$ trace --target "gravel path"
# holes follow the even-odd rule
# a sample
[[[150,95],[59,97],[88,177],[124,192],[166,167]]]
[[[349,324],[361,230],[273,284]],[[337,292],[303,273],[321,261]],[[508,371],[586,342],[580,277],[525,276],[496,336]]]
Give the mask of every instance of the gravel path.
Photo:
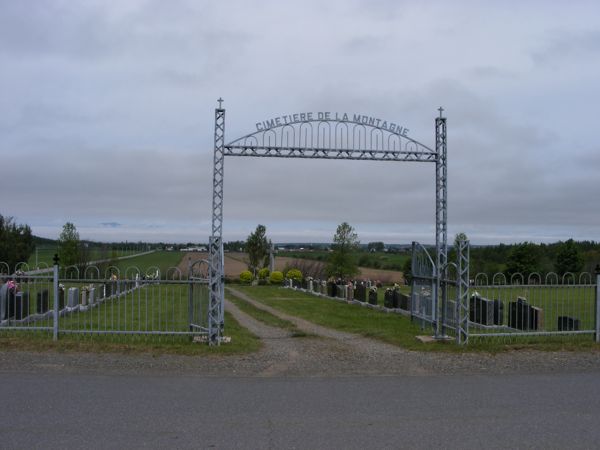
[[[298,328],[313,336],[305,337],[293,337],[290,332],[262,324],[241,311],[231,302],[226,301],[226,308],[242,325],[261,338],[265,346],[258,352],[245,355],[196,357],[175,355],[124,354],[102,353],[0,351],[0,372],[73,372],[115,374],[151,373],[156,375],[177,373],[182,375],[263,377],[282,376],[348,376],[369,375],[392,376],[429,376],[443,374],[489,374],[579,372],[600,372],[600,351],[576,352],[548,352],[526,351],[503,352],[496,355],[481,353],[456,354],[408,351],[395,346],[352,334],[329,329],[286,314],[250,299],[242,293],[228,288],[239,297],[277,316],[295,323]]]

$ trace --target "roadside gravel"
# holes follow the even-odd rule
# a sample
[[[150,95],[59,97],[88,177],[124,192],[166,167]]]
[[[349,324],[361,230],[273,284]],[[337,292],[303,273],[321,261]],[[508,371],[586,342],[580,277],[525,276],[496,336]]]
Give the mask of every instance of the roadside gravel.
[[[265,346],[258,352],[245,355],[195,357],[191,356],[167,355],[96,353],[0,351],[0,372],[71,372],[114,374],[152,373],[158,376],[176,373],[184,375],[261,377],[284,376],[313,376],[317,377],[377,375],[382,376],[431,376],[443,374],[496,374],[574,372],[600,372],[600,351],[576,352],[554,352],[518,351],[495,354],[475,353],[441,353],[408,351],[395,346],[352,334],[326,328],[286,314],[250,299],[242,293],[231,289],[237,296],[283,319],[291,321],[301,330],[311,335],[307,337],[294,337],[288,331],[263,324],[244,313],[230,302],[226,302],[226,308],[242,325],[261,338]]]

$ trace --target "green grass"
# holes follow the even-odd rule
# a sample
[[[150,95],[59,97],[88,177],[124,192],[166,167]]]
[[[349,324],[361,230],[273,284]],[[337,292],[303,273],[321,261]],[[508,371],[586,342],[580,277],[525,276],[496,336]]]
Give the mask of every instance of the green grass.
[[[269,326],[281,328],[290,332],[293,337],[306,337],[310,335],[302,331],[292,322],[278,317],[265,310],[256,307],[228,290],[226,292],[227,298],[239,308],[243,312],[263,323]]]
[[[411,256],[407,253],[398,253],[376,252],[359,251],[353,254],[360,267],[388,270],[402,271],[403,265]],[[299,259],[305,259],[326,262],[331,252],[320,250],[313,251],[298,251],[280,252],[277,256],[282,256]]]
[[[190,337],[151,337],[137,336],[87,335],[61,334],[58,341],[54,342],[50,333],[44,331],[34,332],[0,332],[0,346],[2,350],[43,352],[47,351],[72,352],[99,352],[169,354],[175,354],[195,356],[222,355],[230,355],[250,353],[258,351],[262,345],[260,339],[241,326],[229,313],[225,312],[226,329],[224,335],[231,337],[231,343],[211,347],[204,343],[193,343]]]
[[[507,342],[497,339],[475,340],[467,346],[461,347],[451,342],[440,342],[424,344],[416,340],[417,335],[431,335],[433,331],[429,328],[422,330],[417,323],[412,323],[410,318],[395,314],[390,314],[356,305],[327,300],[297,291],[267,286],[239,286],[238,289],[254,299],[288,314],[303,318],[317,324],[335,329],[373,338],[411,350],[426,351],[467,352],[478,351],[495,352],[522,349],[549,350],[600,350],[599,346],[593,343],[590,337],[573,337],[569,336],[553,338],[530,337]]]

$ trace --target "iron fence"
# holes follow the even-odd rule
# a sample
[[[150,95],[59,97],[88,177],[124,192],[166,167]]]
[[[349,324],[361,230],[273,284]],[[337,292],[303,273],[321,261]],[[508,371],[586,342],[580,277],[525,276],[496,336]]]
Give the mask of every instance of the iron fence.
[[[594,335],[598,343],[600,334],[600,316],[598,284],[600,276],[583,273],[577,276],[569,273],[561,277],[551,272],[544,276],[533,274],[527,277],[517,273],[509,277],[503,274],[497,274],[491,277],[480,273],[473,279],[469,297],[469,338],[479,338],[500,337],[511,339],[526,336],[579,335]]]
[[[97,335],[123,335],[154,336],[201,335],[207,333],[208,285],[204,267],[192,265],[186,275],[176,268],[169,269],[163,274],[156,266],[143,271],[136,267],[130,267],[123,272],[113,266],[102,272],[96,266],[87,266],[81,270],[75,267],[67,267],[59,270],[58,266],[42,271],[24,271],[25,265],[10,272],[5,264],[0,263],[0,331],[49,332],[56,338],[62,334]]]

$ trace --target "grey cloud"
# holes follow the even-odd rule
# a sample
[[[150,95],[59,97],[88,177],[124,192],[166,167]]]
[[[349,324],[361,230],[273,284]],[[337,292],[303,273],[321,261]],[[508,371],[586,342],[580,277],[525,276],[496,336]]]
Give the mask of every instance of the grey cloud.
[[[549,64],[555,67],[559,67],[566,64],[570,64],[575,60],[585,63],[585,62],[600,56],[600,30],[588,30],[575,32],[555,29],[548,34],[545,44],[536,49],[531,52],[531,58],[536,64],[543,65]]]

